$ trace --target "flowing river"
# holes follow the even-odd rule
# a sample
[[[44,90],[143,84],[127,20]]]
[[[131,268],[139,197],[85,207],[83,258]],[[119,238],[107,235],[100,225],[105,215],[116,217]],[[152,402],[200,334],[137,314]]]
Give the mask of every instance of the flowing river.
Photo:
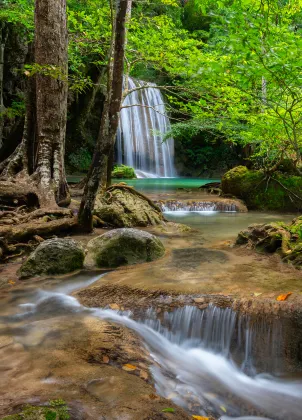
[[[41,357],[43,366],[48,354],[48,348],[51,342],[51,352],[60,347],[60,337],[61,331],[55,319],[64,319],[65,326],[70,322],[79,322],[80,326],[67,329],[64,334],[77,334],[77,328],[82,328],[80,321],[88,317],[124,326],[133,331],[139,336],[147,349],[151,362],[150,370],[158,394],[173,401],[186,410],[202,416],[212,413],[215,417],[224,420],[231,418],[243,419],[300,420],[302,409],[302,381],[288,377],[287,372],[282,371],[282,358],[279,353],[278,343],[282,342],[282,330],[278,323],[271,328],[253,329],[247,318],[243,318],[230,309],[222,309],[212,305],[202,310],[192,306],[187,306],[165,313],[159,316],[151,307],[138,317],[129,312],[98,308],[86,308],[71,293],[76,290],[91,285],[100,278],[100,274],[83,273],[68,278],[47,280],[20,288],[10,294],[0,309],[0,365],[2,382],[0,390],[4,395],[8,388],[13,389],[14,381],[28,383],[36,381],[39,376],[41,383],[60,388],[60,380],[53,376],[47,376],[47,367],[32,379],[30,369],[23,371],[21,367],[30,360],[35,363]],[[281,215],[257,214],[171,212],[166,215],[170,220],[186,223],[201,230],[210,241],[227,239],[252,222],[265,222],[274,219],[280,219]],[[253,346],[258,334],[263,334],[264,352],[271,361],[267,372],[257,371],[257,363],[253,358]],[[290,220],[292,216],[282,216],[283,220]],[[37,353],[37,347],[44,350]],[[101,276],[106,279],[106,273]]]

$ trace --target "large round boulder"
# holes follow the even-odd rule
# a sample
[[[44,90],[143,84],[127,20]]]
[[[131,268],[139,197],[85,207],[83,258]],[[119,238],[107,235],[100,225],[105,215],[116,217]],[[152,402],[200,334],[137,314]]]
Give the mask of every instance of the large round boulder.
[[[85,266],[88,268],[99,267],[112,267],[110,268],[126,265],[130,265],[138,263],[149,262],[161,257],[165,254],[165,249],[160,239],[150,233],[135,229],[129,228],[115,229],[93,239],[87,244],[87,251],[85,261]]]
[[[29,256],[20,269],[19,273],[21,278],[33,277],[39,275],[56,275],[69,273],[82,268],[85,255],[83,248],[79,243],[69,238],[62,239],[56,238],[42,242]]]
[[[164,220],[163,214],[158,206],[145,196],[127,185],[119,184],[109,188],[103,193],[98,195],[96,201],[94,209],[94,213],[97,217],[110,226],[117,227],[142,227],[161,224]]]

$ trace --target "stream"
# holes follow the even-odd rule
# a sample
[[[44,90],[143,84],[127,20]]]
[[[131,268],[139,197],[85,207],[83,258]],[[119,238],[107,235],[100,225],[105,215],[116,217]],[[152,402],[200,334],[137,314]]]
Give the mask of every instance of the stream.
[[[56,333],[57,324],[56,319],[63,317],[66,323],[91,317],[127,327],[133,331],[140,337],[148,351],[152,362],[150,370],[158,394],[171,400],[189,412],[204,416],[210,413],[222,420],[233,418],[244,420],[260,419],[283,420],[300,420],[302,408],[302,381],[291,377],[282,371],[282,361],[278,352],[278,345],[282,340],[282,330],[278,324],[268,331],[252,328],[247,318],[243,319],[230,309],[222,309],[211,305],[203,311],[190,305],[166,313],[160,316],[151,308],[134,320],[132,312],[116,311],[105,308],[86,308],[70,293],[90,285],[100,278],[100,274],[81,273],[68,278],[47,280],[21,290],[12,291],[7,301],[2,305],[0,315],[0,338],[8,339],[8,344],[0,347],[0,352],[12,346],[11,356],[7,351],[0,365],[3,382],[2,389],[12,385],[5,377],[10,368],[10,363],[16,362],[16,346],[21,346],[18,351],[36,358],[35,347],[41,347],[44,351],[49,342],[54,343],[56,348],[60,346],[60,334]],[[253,222],[267,222],[273,219],[280,220],[281,215],[224,213],[206,212],[168,212],[166,215],[169,220],[184,223],[201,230],[210,242],[232,238],[241,229]],[[264,352],[271,361],[268,371],[264,372],[258,371],[253,358],[253,343],[258,334],[268,335],[263,340]],[[18,368],[13,376],[17,380],[26,381],[27,375]],[[58,386],[60,382],[54,378],[50,379],[43,373],[43,380]],[[292,215],[282,216],[282,220],[290,220]],[[77,330],[71,329],[70,335]]]

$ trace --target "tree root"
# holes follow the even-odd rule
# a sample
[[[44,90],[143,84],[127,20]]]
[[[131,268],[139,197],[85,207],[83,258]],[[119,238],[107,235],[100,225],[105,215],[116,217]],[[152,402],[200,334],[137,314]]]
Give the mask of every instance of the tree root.
[[[76,226],[76,218],[69,217],[61,219],[49,221],[46,222],[37,220],[30,222],[24,223],[17,226],[0,226],[0,237],[4,239],[9,243],[16,241],[29,240],[37,235],[42,237],[47,236],[59,234],[70,231]]]
[[[69,217],[65,217],[55,220],[46,221],[40,218],[38,219],[35,218],[30,221],[13,226],[8,226],[0,225],[0,259],[3,261],[22,255],[28,251],[30,251],[36,247],[39,243],[43,242],[44,238],[51,237],[55,235],[62,235],[62,233],[67,233],[72,231],[76,228],[77,222],[76,217],[71,217],[69,213]]]

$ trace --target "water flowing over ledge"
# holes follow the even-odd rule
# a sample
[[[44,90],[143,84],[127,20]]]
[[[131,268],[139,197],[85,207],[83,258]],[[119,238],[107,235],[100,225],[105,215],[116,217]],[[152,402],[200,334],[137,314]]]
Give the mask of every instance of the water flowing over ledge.
[[[222,201],[221,202],[201,201],[192,201],[186,202],[174,200],[169,201],[157,201],[156,204],[161,208],[162,212],[175,212],[179,211],[200,212],[236,212],[240,211],[237,205],[233,203],[226,203]]]
[[[119,127],[117,135],[117,161],[138,170],[138,176],[143,178],[166,177],[174,177],[176,173],[174,166],[174,139],[170,138],[163,142],[162,138],[170,129],[170,123],[169,118],[165,116],[166,112],[165,101],[159,89],[157,89],[155,84],[148,83],[150,87],[133,92],[127,96],[123,104],[124,108],[121,110]],[[146,85],[147,83],[129,78],[129,90]]]
[[[284,362],[282,329],[279,319],[269,323],[263,318],[256,322],[247,315],[242,315],[230,308],[221,308],[211,304],[202,310],[193,306],[186,306],[159,314],[155,309],[151,308],[141,313],[135,320],[130,312],[117,312],[110,309],[88,308],[83,306],[73,297],[65,294],[84,284],[75,285],[66,283],[52,291],[38,291],[28,303],[20,305],[22,312],[12,316],[5,317],[8,322],[18,322],[25,321],[25,328],[31,323],[36,326],[36,321],[56,317],[61,315],[70,316],[81,313],[125,326],[136,332],[142,339],[154,362],[151,369],[157,392],[164,397],[172,400],[192,413],[208,416],[210,412],[214,417],[224,419],[239,417],[243,420],[251,419],[300,420],[302,391],[302,383],[294,380],[284,380],[271,376],[272,373],[282,373]],[[266,361],[265,369],[257,367],[259,359]],[[92,284],[95,279],[91,278],[86,284]],[[256,415],[249,418],[249,414]]]

